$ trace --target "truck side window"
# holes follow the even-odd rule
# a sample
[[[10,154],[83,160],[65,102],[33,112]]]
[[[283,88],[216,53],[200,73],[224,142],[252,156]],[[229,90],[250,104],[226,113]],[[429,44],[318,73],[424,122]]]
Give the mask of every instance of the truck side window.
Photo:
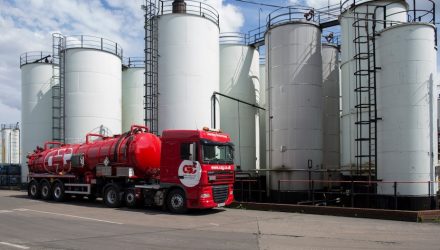
[[[195,143],[182,143],[180,149],[181,149],[180,153],[181,155],[181,159],[186,160],[194,160],[195,158],[195,154],[194,156],[195,150]]]

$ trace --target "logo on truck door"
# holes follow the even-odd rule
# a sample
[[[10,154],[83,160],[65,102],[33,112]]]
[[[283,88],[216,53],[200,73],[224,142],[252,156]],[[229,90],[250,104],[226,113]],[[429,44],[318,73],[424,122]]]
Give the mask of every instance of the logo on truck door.
[[[178,175],[182,184],[187,187],[193,187],[199,184],[201,176],[201,166],[199,162],[197,161],[183,160],[180,165],[178,171]]]

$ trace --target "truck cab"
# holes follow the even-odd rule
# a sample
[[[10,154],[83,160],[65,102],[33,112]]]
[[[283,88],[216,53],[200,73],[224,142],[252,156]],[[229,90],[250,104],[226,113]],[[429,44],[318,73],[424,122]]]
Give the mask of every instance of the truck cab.
[[[161,186],[168,189],[167,200],[167,205],[170,210],[174,212],[182,212],[188,208],[195,208],[202,209],[220,207],[230,204],[233,200],[233,184],[235,179],[234,164],[234,148],[228,135],[217,131],[206,128],[202,130],[164,130],[161,139],[162,143],[160,177]]]

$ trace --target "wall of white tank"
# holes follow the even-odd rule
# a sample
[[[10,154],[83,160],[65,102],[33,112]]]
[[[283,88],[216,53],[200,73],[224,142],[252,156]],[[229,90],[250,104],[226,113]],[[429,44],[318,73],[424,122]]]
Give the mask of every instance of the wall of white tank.
[[[33,63],[29,64],[26,64],[21,67],[22,91],[21,107],[21,146],[22,182],[27,182],[28,169],[26,163],[27,162],[26,155],[34,150],[38,145],[42,146],[45,141],[52,141],[52,135],[52,64],[44,63]]]
[[[334,170],[339,169],[340,163],[340,125],[339,98],[340,100],[339,91],[339,49],[334,45],[323,44],[322,49],[323,91],[323,134],[324,132],[323,141],[323,168],[329,170]],[[328,179],[335,179],[339,176],[339,172],[330,172],[326,175]]]
[[[242,171],[251,170],[260,168],[260,111],[256,108],[244,103],[239,102],[225,97],[219,96],[220,112],[220,126],[221,130],[229,134],[233,143],[235,144],[235,163]],[[220,47],[220,93],[254,105],[260,105],[260,94],[259,53],[254,47],[235,44],[222,44]]]
[[[158,72],[160,81],[159,88],[160,97],[159,106],[159,134],[165,129],[200,129],[211,124],[211,97],[214,91],[219,92],[219,27],[215,23],[208,19],[200,16],[184,14],[166,14],[158,17],[158,27],[159,31],[158,40],[160,58],[159,56]],[[220,116],[216,113],[217,122]]]
[[[20,130],[17,128],[2,128],[0,134],[0,163],[4,163],[19,164],[20,162]]]
[[[123,69],[122,74],[122,132],[128,131],[133,124],[143,125],[145,123],[144,120],[145,113],[144,106],[144,97],[145,93],[144,88],[145,75],[144,77],[145,68],[141,67],[129,67]]]
[[[107,52],[91,49],[72,48],[65,51],[65,139],[65,143],[77,143],[85,141],[85,135],[90,132],[112,135],[121,133],[121,69],[122,65],[121,60],[118,56]]]
[[[434,27],[428,24],[418,23],[410,23],[393,26],[382,31],[377,39],[377,45],[378,65],[383,69],[377,72],[377,109],[379,120],[377,125],[378,151],[378,161],[377,178],[385,182],[401,181],[410,182],[424,182],[422,183],[399,183],[397,187],[398,195],[423,195],[434,194],[437,190],[433,183],[428,191],[427,181],[434,181],[434,166],[438,164],[437,154],[438,150],[437,135],[437,92],[435,84],[436,70],[436,55]],[[384,183],[378,185],[378,194],[394,195],[393,183]]]
[[[269,157],[268,162],[272,169],[278,171],[271,173],[270,185],[273,190],[278,189],[278,180],[290,180],[294,179],[301,180],[308,179],[307,169],[310,165],[314,169],[321,169],[323,153],[322,106],[322,68],[321,45],[321,32],[318,26],[310,23],[298,23],[276,26],[268,30],[265,37],[265,42],[267,49],[267,65],[269,120],[269,137],[267,142],[269,146]],[[281,190],[289,189],[302,190],[308,189],[308,183],[283,183]],[[318,174],[313,174],[312,179],[318,179],[322,177]]]

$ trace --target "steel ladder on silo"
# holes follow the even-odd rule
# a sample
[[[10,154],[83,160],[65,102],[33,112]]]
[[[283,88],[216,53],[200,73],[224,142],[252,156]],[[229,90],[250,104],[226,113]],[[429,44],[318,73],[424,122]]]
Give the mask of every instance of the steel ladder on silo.
[[[370,181],[376,178],[377,155],[377,119],[376,96],[376,72],[379,68],[376,66],[375,29],[375,17],[374,13],[369,13],[369,7],[365,13],[354,12],[355,18],[353,25],[355,33],[355,39],[353,40],[355,47],[355,54],[354,58],[356,66],[354,74],[355,78],[355,86],[354,90],[356,94],[356,120],[355,124],[356,130],[356,154],[357,174],[360,176],[368,175],[368,180]]]
[[[52,88],[51,86],[52,94],[52,140],[55,141],[64,142],[64,124],[65,126],[64,117],[64,78],[65,62],[64,49],[65,37],[61,34],[55,32],[52,36],[52,77]]]
[[[145,97],[144,107],[145,111],[145,125],[149,128],[151,133],[158,134],[158,98],[159,96],[158,85],[158,27],[157,12],[158,10],[154,0],[147,0],[145,5],[142,6],[145,11],[145,25],[144,23],[145,32]]]

